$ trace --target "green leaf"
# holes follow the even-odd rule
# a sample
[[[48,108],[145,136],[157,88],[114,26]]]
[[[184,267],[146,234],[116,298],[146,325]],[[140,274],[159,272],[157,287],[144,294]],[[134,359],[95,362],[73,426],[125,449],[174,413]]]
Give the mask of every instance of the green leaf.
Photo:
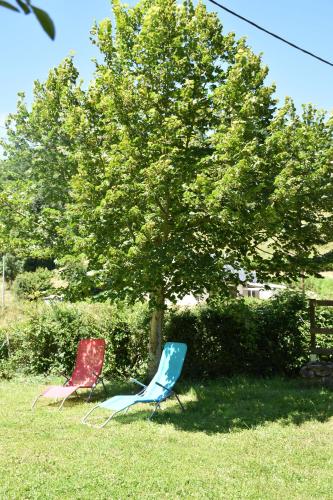
[[[53,41],[55,38],[55,27],[53,22],[49,15],[43,10],[33,6],[31,6],[31,8],[34,13],[40,24],[44,30]]]
[[[31,13],[31,9],[30,9],[28,1],[26,4],[23,0],[16,0],[16,2],[20,7],[22,10],[26,15]]]
[[[2,0],[0,0],[0,6],[4,7],[11,10],[18,12],[20,12],[18,8],[7,2]]]

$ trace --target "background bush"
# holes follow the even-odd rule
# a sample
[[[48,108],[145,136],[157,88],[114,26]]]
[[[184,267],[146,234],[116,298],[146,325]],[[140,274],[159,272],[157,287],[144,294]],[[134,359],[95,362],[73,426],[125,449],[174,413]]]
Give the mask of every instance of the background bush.
[[[278,374],[293,375],[309,358],[309,347],[308,302],[302,294],[284,293],[271,300],[263,301],[252,301],[234,300],[227,303],[207,305],[189,309],[171,309],[166,315],[165,340],[187,342],[188,352],[184,367],[184,376],[195,378],[229,376],[237,374],[247,374],[265,376]],[[0,351],[0,376],[8,376],[8,371],[15,369],[31,374],[54,373],[62,371],[72,372],[78,341],[83,338],[106,338],[107,346],[104,373],[107,377],[127,377],[131,374],[140,377],[144,376],[147,364],[149,313],[147,305],[141,304],[131,307],[124,304],[115,305],[78,303],[74,304],[40,305],[32,310],[24,321],[6,329],[10,339],[10,361],[6,345]],[[333,325],[333,310],[324,309],[318,311],[318,323],[322,325]],[[0,346],[4,343],[6,330],[2,329],[0,333]],[[321,341],[333,344],[333,340],[327,337]]]
[[[188,343],[188,353],[184,368],[184,375],[196,378],[226,376],[241,374],[268,376],[277,374],[286,375],[295,375],[302,365],[309,361],[310,343],[308,312],[308,301],[304,295],[299,293],[285,292],[270,300],[261,301],[247,300],[249,301],[238,300],[220,304],[208,305],[188,310],[175,310],[170,312],[166,327],[166,338]],[[319,308],[317,312],[317,322],[319,326],[333,326],[333,308]],[[333,336],[318,336],[317,340],[318,346],[333,348]]]
[[[186,375],[196,377],[206,376],[215,377],[223,375],[246,374],[260,375],[287,374],[295,373],[308,358],[309,341],[307,319],[307,300],[300,294],[285,293],[266,301],[235,301],[225,304],[201,307],[191,310],[175,311],[170,315],[167,325],[167,337],[187,342],[189,351],[188,356],[189,361],[184,368]]]
[[[7,330],[10,340],[11,361],[21,372],[34,374],[59,373],[63,372],[71,373],[74,365],[78,341],[85,338],[104,338],[107,342],[107,349],[103,371],[106,376],[115,377],[123,377],[132,374],[141,375],[146,368],[145,361],[147,350],[147,310],[146,306],[139,304],[131,309],[124,306],[112,306],[104,304],[89,304],[83,303],[76,305],[58,303],[54,305],[40,305],[29,313],[29,318]],[[4,341],[6,332],[2,329],[1,346]],[[8,348],[3,348],[0,354],[8,352]]]
[[[31,301],[40,299],[50,294],[51,292],[54,293],[54,288],[52,284],[53,273],[49,269],[39,268],[32,272],[24,272],[18,275],[15,280],[13,286],[13,291],[18,298]]]

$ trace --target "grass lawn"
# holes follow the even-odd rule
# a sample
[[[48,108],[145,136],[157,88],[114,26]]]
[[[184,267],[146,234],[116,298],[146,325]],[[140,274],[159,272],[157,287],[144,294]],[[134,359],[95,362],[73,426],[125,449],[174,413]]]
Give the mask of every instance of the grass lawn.
[[[42,386],[43,379],[16,379],[12,381],[0,381],[0,499],[46,499],[50,498],[73,499],[172,498],[332,499],[333,479],[333,392],[327,389],[305,387],[301,381],[276,379],[268,380],[236,379],[181,386],[181,392],[186,411],[182,413],[175,401],[169,401],[153,422],[146,421],[148,406],[134,409],[126,416],[119,417],[102,430],[80,425],[80,419],[93,404],[76,399],[67,402],[61,412],[48,400],[42,401],[34,412],[30,411],[30,403]],[[109,384],[109,395],[133,390],[133,386]]]

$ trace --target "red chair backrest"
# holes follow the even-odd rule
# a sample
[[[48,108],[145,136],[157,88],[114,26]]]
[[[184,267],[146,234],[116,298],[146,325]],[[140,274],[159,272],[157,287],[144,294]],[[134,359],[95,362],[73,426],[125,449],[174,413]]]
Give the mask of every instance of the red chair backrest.
[[[101,373],[104,361],[105,347],[105,339],[85,339],[79,341],[76,359],[75,367],[71,377],[67,385],[79,385],[83,387],[92,387],[97,381],[98,377]]]

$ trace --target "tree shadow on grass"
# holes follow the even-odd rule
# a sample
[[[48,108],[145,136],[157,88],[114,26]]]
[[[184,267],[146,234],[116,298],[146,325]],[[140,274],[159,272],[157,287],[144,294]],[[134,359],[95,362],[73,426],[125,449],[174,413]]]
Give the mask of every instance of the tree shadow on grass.
[[[297,379],[290,380],[278,378],[266,380],[242,378],[236,379],[225,379],[204,384],[196,384],[182,389],[185,411],[181,411],[174,405],[158,415],[154,421],[161,423],[169,423],[179,430],[211,433],[224,433],[253,428],[272,422],[278,422],[283,425],[299,425],[308,421],[326,422],[333,414],[333,391],[320,387],[307,387],[304,381]]]
[[[300,425],[306,421],[327,422],[333,415],[333,391],[319,386],[309,386],[302,379],[284,379],[280,378],[266,379],[253,379],[246,377],[242,378],[223,379],[191,384],[184,384],[180,386],[180,398],[186,411],[181,410],[175,399],[162,404],[162,411],[158,411],[151,422],[159,425],[170,424],[179,430],[194,432],[204,432],[208,434],[225,433],[255,428],[273,422],[278,422],[283,425]],[[96,404],[114,396],[122,394],[127,395],[135,393],[136,385],[116,381],[112,381],[107,384],[107,397],[101,387],[97,388],[91,403]],[[134,405],[127,414],[121,413],[114,418],[120,424],[129,425],[133,422],[145,420],[150,416],[154,408],[154,404]],[[112,412],[101,409],[93,419],[100,423]],[[84,398],[76,398],[66,401],[65,405],[75,406],[82,403],[87,397],[88,391]]]

